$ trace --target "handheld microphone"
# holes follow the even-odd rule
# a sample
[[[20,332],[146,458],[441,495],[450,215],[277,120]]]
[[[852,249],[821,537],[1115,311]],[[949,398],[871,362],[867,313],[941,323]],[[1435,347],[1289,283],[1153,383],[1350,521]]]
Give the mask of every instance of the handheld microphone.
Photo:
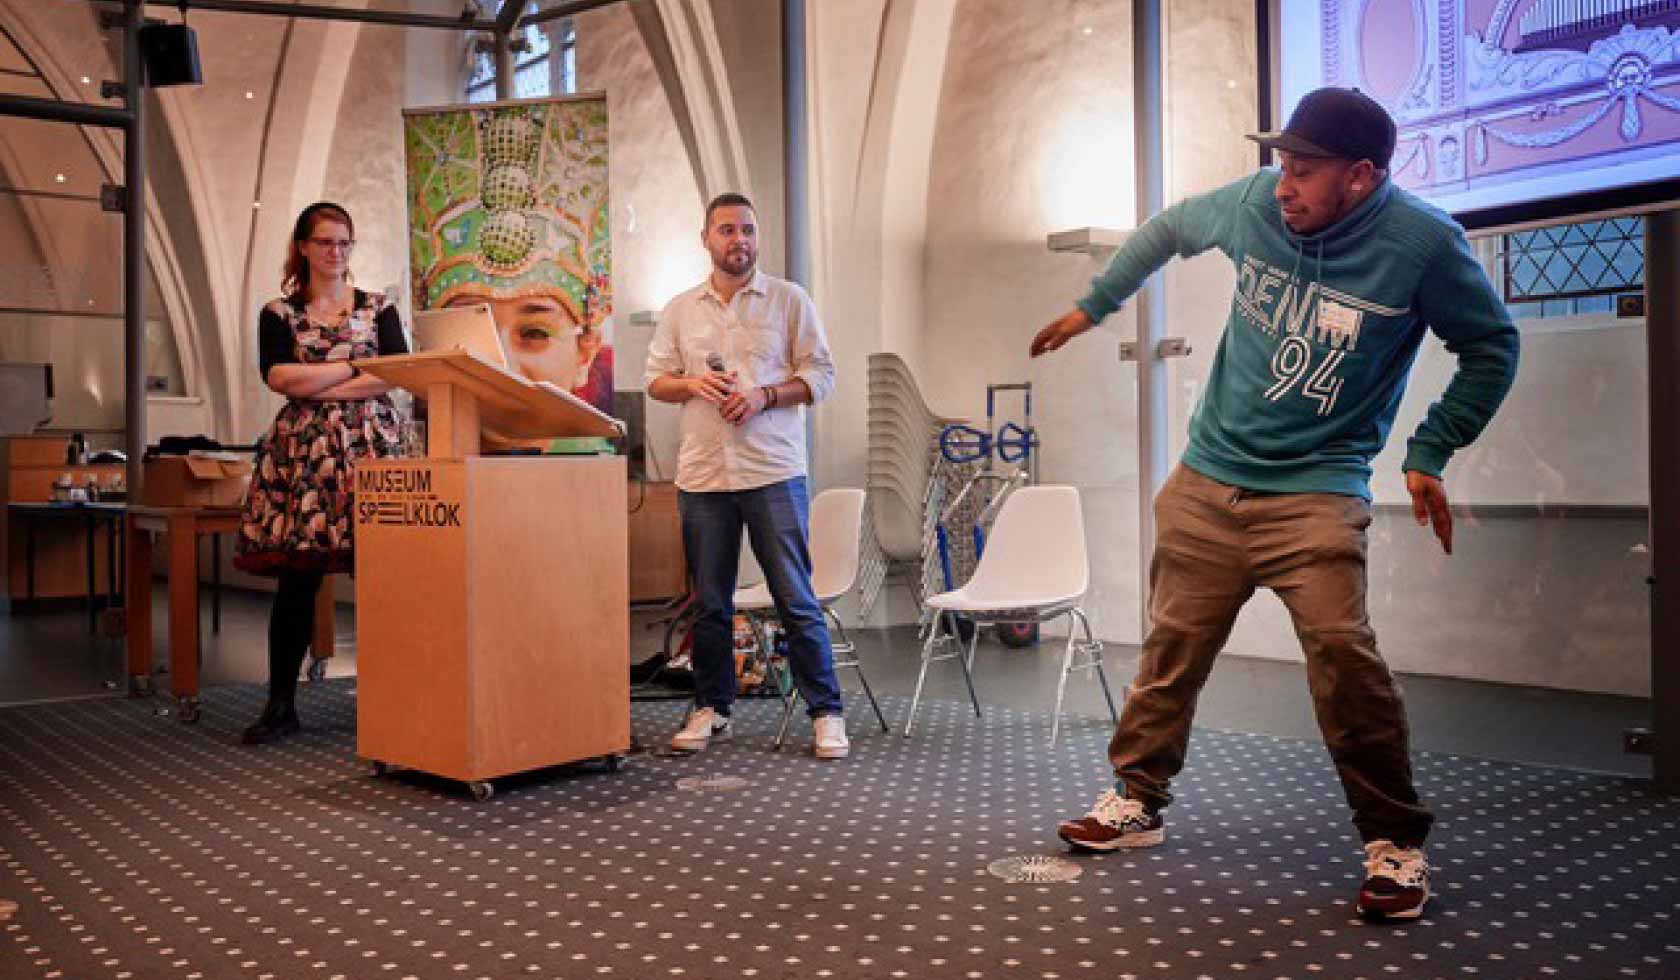
[[[719,373],[727,373],[726,364],[720,353],[714,351],[707,354],[705,361],[707,368],[711,371]],[[733,390],[733,384],[730,384],[728,389]]]

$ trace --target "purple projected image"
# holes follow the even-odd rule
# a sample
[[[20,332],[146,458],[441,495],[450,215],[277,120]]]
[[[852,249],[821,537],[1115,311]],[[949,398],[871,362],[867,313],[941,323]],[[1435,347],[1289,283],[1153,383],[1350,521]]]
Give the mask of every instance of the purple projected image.
[[[1451,212],[1463,212],[1680,177],[1680,0],[1281,0],[1280,118],[1286,118],[1302,94],[1324,84],[1357,87],[1383,102],[1397,122],[1399,138],[1391,170],[1397,183]]]

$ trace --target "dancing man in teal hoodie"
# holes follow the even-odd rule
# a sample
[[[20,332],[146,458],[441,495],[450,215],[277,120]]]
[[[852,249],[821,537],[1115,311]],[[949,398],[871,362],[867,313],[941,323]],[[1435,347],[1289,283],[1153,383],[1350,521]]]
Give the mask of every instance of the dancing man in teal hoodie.
[[[1453,452],[1470,444],[1487,424],[1512,384],[1520,348],[1517,331],[1454,220],[1392,184],[1386,172],[1395,144],[1395,125],[1379,104],[1355,90],[1325,88],[1305,95],[1282,132],[1250,137],[1277,151],[1282,162],[1153,217],[1128,239],[1074,310],[1040,330],[1030,345],[1033,357],[1056,350],[1108,316],[1174,255],[1189,257],[1217,247],[1235,264],[1239,283],[1204,392],[1191,422],[1187,451],[1155,500],[1157,539],[1150,570],[1150,624],[1135,681],[1108,752],[1118,780],[1083,817],[1059,824],[1061,839],[1080,850],[1107,851],[1161,844],[1170,780],[1182,769],[1196,699],[1240,609],[1258,586],[1272,589],[1287,605],[1303,649],[1315,713],[1367,852],[1366,871],[1356,907],[1367,918],[1404,920],[1419,917],[1430,892],[1424,846],[1433,818],[1414,789],[1404,708],[1367,618],[1366,592],[1370,462],[1385,444],[1425,330],[1433,331],[1458,359],[1457,372],[1408,442],[1403,468],[1417,523],[1430,525],[1448,555],[1452,549],[1452,523],[1441,475]]]

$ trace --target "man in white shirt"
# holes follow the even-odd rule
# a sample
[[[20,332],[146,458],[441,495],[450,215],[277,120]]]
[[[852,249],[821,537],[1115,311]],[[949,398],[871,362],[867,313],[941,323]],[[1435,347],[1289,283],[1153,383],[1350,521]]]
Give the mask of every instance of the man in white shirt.
[[[727,735],[735,692],[732,618],[742,530],[745,526],[787,636],[787,660],[815,729],[814,753],[820,758],[844,758],[849,750],[828,630],[811,585],[803,405],[816,402],[833,390],[834,368],[816,307],[803,288],[757,269],[757,219],[748,198],[731,192],[709,202],[702,239],[714,266],[706,281],[673,299],[661,314],[646,364],[646,391],[653,399],[682,405],[677,483],[687,562],[700,613],[694,627],[693,658],[697,707],[670,743],[678,751],[700,752],[713,735]]]

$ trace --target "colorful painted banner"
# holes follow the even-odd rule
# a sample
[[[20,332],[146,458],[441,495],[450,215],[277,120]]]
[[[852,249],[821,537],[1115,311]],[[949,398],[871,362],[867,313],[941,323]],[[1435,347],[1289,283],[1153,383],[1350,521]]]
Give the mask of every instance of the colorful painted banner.
[[[611,248],[608,187],[608,124],[605,98],[588,96],[404,111],[413,306],[417,310],[486,303],[492,307],[512,371],[568,389],[608,415],[613,409]]]

